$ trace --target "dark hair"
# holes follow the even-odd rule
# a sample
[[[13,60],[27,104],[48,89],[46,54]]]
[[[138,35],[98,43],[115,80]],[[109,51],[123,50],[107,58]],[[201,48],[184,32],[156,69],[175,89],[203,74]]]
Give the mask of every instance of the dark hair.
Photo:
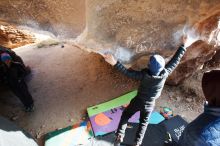
[[[216,106],[220,107],[220,70],[212,70],[212,71],[204,73],[202,80],[202,88],[204,95],[210,106]]]

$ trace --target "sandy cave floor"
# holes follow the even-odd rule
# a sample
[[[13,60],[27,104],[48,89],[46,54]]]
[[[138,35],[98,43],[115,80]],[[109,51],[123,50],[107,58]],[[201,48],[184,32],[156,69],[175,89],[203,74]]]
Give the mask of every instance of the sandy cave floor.
[[[128,78],[119,73],[112,67],[106,63],[102,57],[96,54],[87,52],[75,47],[72,43],[67,43],[63,49],[61,45],[39,48],[27,48],[16,50],[16,51],[24,60],[24,62],[32,68],[32,74],[27,79],[29,89],[35,101],[35,112],[31,113],[26,113],[22,111],[22,105],[13,94],[6,90],[2,90],[0,93],[0,114],[5,117],[10,119],[14,118],[17,124],[32,134],[39,141],[40,145],[43,145],[42,137],[45,134],[56,129],[66,127],[74,123],[80,122],[86,113],[86,109],[88,106],[95,105],[114,98],[127,92],[136,89],[138,86],[138,82]],[[203,110],[202,100],[194,100],[190,101],[186,100],[187,96],[179,87],[174,87],[166,86],[161,96],[157,101],[156,110],[160,110],[160,106],[167,106],[173,109],[175,114],[179,114],[189,121],[193,120]]]

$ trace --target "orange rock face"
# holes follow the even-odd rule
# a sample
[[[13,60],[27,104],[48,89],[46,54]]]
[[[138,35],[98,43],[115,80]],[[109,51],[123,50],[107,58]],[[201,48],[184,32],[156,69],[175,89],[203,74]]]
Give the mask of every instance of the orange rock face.
[[[29,44],[34,43],[34,36],[32,36],[29,34],[23,31],[16,28],[11,25],[5,23],[1,24],[0,22],[0,44],[5,47],[12,48],[12,49],[15,48]]]

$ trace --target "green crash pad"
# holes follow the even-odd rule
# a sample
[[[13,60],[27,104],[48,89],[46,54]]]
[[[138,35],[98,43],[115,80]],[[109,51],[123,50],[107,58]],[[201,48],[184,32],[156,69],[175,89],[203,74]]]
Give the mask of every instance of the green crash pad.
[[[89,117],[93,116],[106,111],[110,109],[113,109],[118,107],[129,103],[137,94],[137,90],[130,92],[126,94],[112,100],[98,105],[87,108],[87,110]]]

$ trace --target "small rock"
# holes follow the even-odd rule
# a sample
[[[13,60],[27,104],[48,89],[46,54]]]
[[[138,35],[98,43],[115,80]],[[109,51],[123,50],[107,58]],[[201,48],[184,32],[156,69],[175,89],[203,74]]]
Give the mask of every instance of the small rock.
[[[177,102],[180,102],[181,101],[181,97],[177,96],[176,99]]]
[[[74,122],[74,119],[71,119],[68,121],[73,122]]]
[[[42,133],[40,131],[36,133],[36,138],[39,139],[41,137]]]
[[[191,105],[190,104],[187,108],[188,111],[192,111],[193,110]]]
[[[16,115],[12,117],[11,118],[12,121],[16,121],[16,120],[20,118],[18,117],[20,116]]]
[[[174,93],[172,92],[168,92],[168,95],[171,97],[175,96],[174,95]]]
[[[46,127],[46,125],[42,125],[41,128],[42,129]]]
[[[203,112],[203,109],[199,108],[198,107],[198,112],[201,113]]]
[[[32,135],[34,134],[34,130],[32,129],[28,131],[30,132],[29,133]]]
[[[84,121],[87,119],[86,115],[85,117],[84,115],[81,119]]]
[[[186,101],[190,103],[194,100],[191,98],[186,98]]]

